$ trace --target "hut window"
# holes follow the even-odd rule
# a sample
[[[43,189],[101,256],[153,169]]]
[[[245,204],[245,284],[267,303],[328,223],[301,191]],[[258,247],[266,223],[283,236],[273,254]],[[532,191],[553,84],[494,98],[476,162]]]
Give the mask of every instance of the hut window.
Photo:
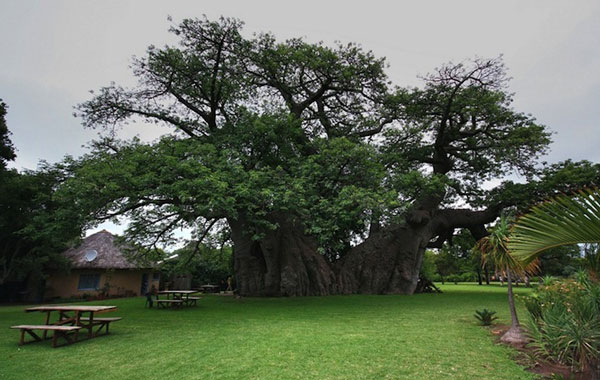
[[[78,286],[78,290],[95,290],[99,289],[100,278],[100,274],[81,274],[79,280]]]

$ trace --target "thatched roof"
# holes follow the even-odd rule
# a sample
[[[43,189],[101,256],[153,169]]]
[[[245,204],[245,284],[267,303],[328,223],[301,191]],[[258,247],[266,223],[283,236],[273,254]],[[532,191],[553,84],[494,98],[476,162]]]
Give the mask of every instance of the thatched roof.
[[[149,268],[148,264],[140,266],[126,258],[121,248],[115,240],[114,235],[104,229],[84,239],[80,246],[65,251],[63,255],[71,261],[72,268],[79,269],[128,269]]]

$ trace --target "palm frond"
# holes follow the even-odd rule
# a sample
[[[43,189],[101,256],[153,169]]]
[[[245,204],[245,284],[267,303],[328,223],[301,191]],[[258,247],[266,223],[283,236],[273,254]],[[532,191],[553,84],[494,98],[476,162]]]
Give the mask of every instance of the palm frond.
[[[536,206],[528,213],[519,218],[513,228],[508,247],[514,256],[526,264],[530,263],[538,257],[540,253],[550,248],[563,245],[582,243],[600,243],[600,191],[596,189],[584,189],[572,196],[562,195]]]

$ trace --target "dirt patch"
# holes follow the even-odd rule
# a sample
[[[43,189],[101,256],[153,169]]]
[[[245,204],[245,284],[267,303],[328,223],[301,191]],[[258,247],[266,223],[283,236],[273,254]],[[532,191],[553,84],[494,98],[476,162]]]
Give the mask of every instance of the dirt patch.
[[[536,356],[533,350],[525,345],[510,345],[518,351],[518,353],[514,359],[518,363],[526,368],[528,371],[547,378],[551,378],[556,375],[561,375],[563,379],[574,380],[586,380],[591,378],[591,374],[590,371],[578,372],[574,372],[568,367],[555,363],[548,362],[537,357]],[[505,343],[501,342],[500,337],[511,327],[507,325],[495,325],[490,328],[490,332],[496,337],[495,342],[499,344],[505,345]]]

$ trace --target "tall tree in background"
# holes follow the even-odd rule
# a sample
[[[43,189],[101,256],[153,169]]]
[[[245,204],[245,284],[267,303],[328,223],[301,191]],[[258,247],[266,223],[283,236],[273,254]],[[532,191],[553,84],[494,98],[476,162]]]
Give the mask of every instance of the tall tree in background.
[[[13,145],[9,137],[10,135],[6,122],[7,105],[0,98],[0,171],[6,167],[6,162],[14,160],[16,156]]]
[[[241,35],[242,22],[230,19],[211,20],[185,20],[171,31],[181,37],[179,47],[149,48],[145,58],[134,60],[134,73],[140,82],[134,89],[108,86],[78,107],[85,126],[109,128],[132,121],[156,122],[171,127],[173,132],[155,143],[121,142],[108,138],[95,142],[95,150],[84,159],[66,190],[79,199],[78,204],[98,221],[126,215],[133,220],[126,233],[132,238],[149,246],[172,241],[174,231],[182,227],[192,228],[195,241],[221,227],[229,229],[234,244],[236,281],[242,295],[321,295],[337,293],[412,293],[415,289],[425,249],[442,245],[457,228],[468,228],[478,239],[487,233],[484,224],[492,222],[503,208],[529,202],[532,194],[544,194],[548,182],[560,183],[566,165],[536,172],[533,165],[549,144],[549,133],[531,117],[513,110],[506,88],[506,72],[500,59],[478,59],[465,64],[446,64],[425,78],[424,89],[390,89],[383,60],[353,44],[329,47],[293,39],[278,43],[269,33],[248,40]],[[532,180],[525,185],[507,182],[488,192],[479,188],[484,181],[503,176],[516,170]],[[599,176],[597,166],[575,163],[588,175],[575,178],[579,182]]]
[[[60,254],[81,236],[84,223],[80,210],[74,204],[72,198],[67,199],[58,195],[56,190],[71,176],[70,165],[56,165],[52,166],[42,162],[37,171],[25,171],[20,173],[13,169],[5,169],[5,162],[16,158],[12,144],[8,138],[9,132],[5,121],[6,105],[0,100],[0,275],[0,286],[9,280],[20,280],[32,275],[41,279],[48,268],[68,268],[67,264]]]
[[[35,171],[20,173],[13,171],[7,171],[0,182],[0,286],[9,279],[20,280],[32,274],[41,279],[49,268],[61,269],[65,270],[69,267],[60,254],[81,237],[83,222],[77,210],[72,207],[70,199],[62,199],[56,196],[56,190],[69,174],[62,169],[46,165]]]

